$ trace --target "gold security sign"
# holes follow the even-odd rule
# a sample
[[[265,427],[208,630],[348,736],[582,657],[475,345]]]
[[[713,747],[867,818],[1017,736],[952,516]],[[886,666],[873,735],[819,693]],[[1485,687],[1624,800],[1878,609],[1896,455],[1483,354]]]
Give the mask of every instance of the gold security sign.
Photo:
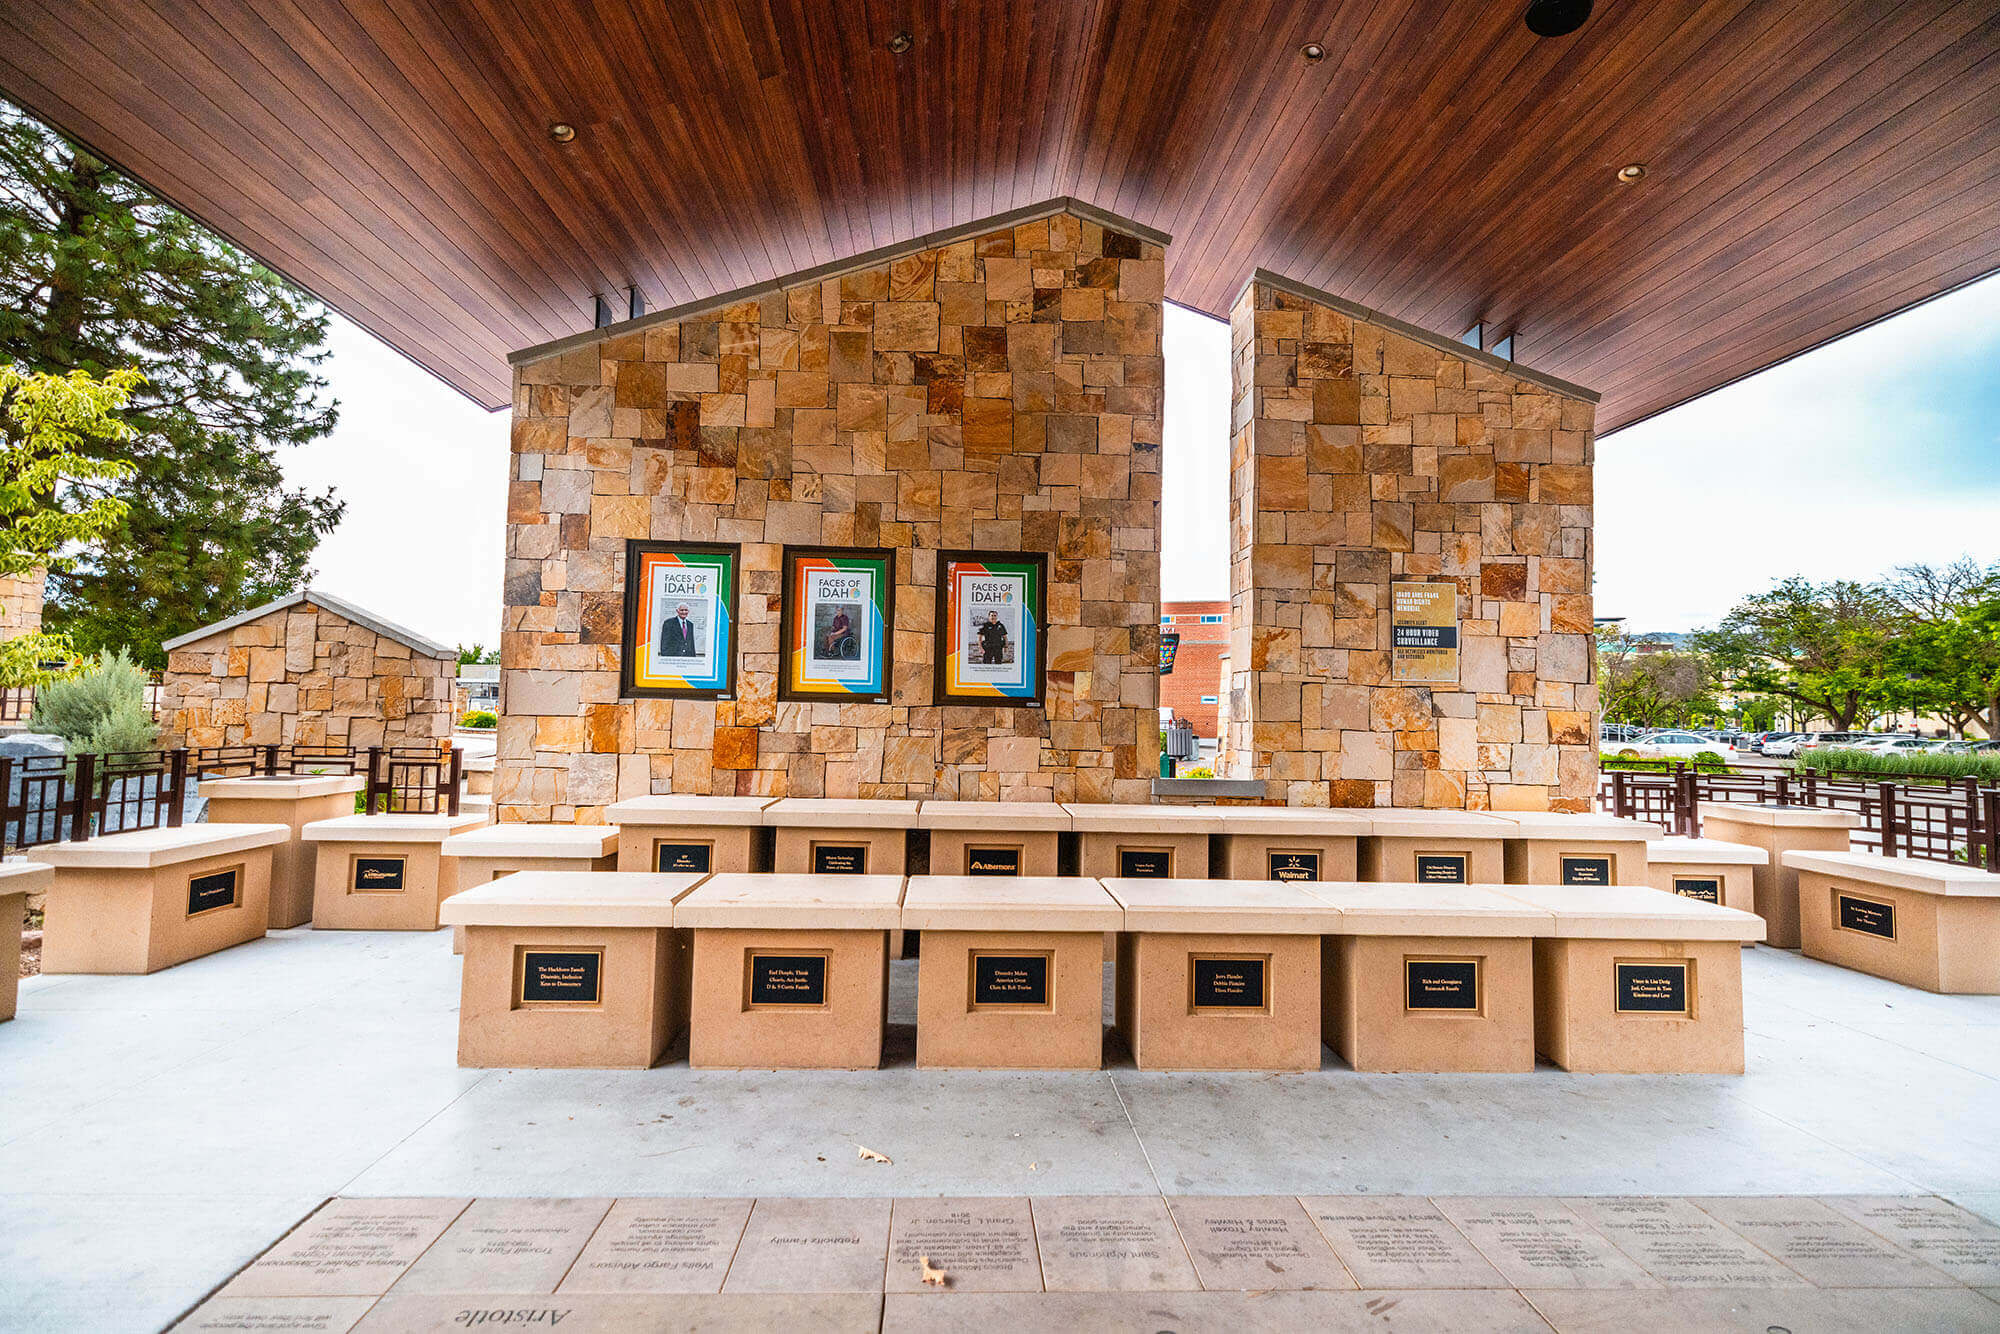
[[[1392,584],[1392,679],[1401,682],[1424,683],[1456,683],[1459,679],[1459,647],[1455,584],[1439,582],[1396,582]]]

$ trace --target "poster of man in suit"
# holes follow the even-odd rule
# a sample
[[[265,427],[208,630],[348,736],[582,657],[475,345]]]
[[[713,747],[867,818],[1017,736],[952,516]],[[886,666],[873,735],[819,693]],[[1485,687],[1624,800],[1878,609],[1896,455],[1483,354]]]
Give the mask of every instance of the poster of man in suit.
[[[695,677],[707,675],[707,664],[714,656],[715,605],[717,576],[713,568],[686,566],[662,566],[654,568],[650,605],[655,620],[649,635],[650,669],[656,675]]]

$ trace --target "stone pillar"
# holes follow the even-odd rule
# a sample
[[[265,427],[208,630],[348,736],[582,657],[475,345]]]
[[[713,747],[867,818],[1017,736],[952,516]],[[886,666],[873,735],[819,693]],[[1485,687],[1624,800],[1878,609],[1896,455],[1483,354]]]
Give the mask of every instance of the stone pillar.
[[[1260,270],[1232,309],[1231,639],[1226,774],[1266,781],[1268,798],[1299,805],[1588,810],[1598,769],[1591,591],[1593,394]],[[1391,670],[1391,584],[1410,581],[1454,584],[1460,648],[1456,683],[1398,683]]]

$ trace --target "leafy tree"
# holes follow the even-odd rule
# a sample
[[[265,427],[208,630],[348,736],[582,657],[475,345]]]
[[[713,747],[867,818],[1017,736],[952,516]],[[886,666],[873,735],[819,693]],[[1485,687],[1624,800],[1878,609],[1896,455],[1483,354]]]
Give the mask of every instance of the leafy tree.
[[[2000,735],[2000,565],[1982,567],[1967,557],[1944,567],[1915,565],[1898,568],[1883,590],[1899,614],[1895,631],[1888,641],[1887,659],[1896,707],[1947,719],[1958,732],[1975,725],[1989,737]]]
[[[488,649],[481,643],[476,642],[469,646],[462,644],[458,646],[458,664],[462,666],[467,665],[496,664],[500,661],[498,649]]]
[[[129,643],[142,665],[162,666],[161,641],[284,594],[310,581],[310,554],[343,513],[341,501],[284,486],[277,450],[315,440],[332,429],[337,415],[320,375],[328,317],[325,307],[121,174],[12,107],[0,106],[0,363],[58,376],[135,366],[145,378],[118,413],[130,435],[86,434],[77,449],[93,459],[131,463],[124,475],[76,479],[81,496],[123,503],[124,513],[71,568],[52,570],[46,619],[87,651]]]
[[[1642,653],[1640,641],[1609,627],[1600,630],[1597,639],[1600,690],[1605,721],[1655,728],[1685,726],[1720,715],[1720,708],[1714,696],[1715,676],[1704,654],[1678,649]]]
[[[1867,718],[1893,702],[1898,689],[1886,653],[1896,616],[1893,603],[1878,587],[1846,581],[1817,584],[1795,575],[1738,603],[1717,629],[1694,636],[1695,647],[1709,655],[1715,669],[1737,690],[1779,696],[1831,719],[1836,730],[1851,730],[1856,720]]]

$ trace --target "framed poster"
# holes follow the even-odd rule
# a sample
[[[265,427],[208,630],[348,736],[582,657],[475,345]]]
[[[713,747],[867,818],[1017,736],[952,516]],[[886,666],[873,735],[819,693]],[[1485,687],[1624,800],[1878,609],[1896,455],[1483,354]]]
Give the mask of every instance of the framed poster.
[[[935,622],[940,639],[934,654],[936,666],[935,703],[1020,707],[1043,704],[1046,651],[1045,617],[1047,562],[1046,554],[940,551]]]
[[[1392,680],[1399,682],[1442,684],[1456,683],[1459,678],[1459,631],[1456,584],[1445,582],[1397,582],[1392,583],[1392,639],[1391,650]]]
[[[855,550],[787,547],[783,559],[783,618],[778,696],[782,700],[863,699],[887,701],[889,636],[894,614],[894,552],[885,549]]]
[[[734,647],[740,550],[735,546],[628,540],[621,654],[621,697],[720,698],[734,693],[736,673]]]

